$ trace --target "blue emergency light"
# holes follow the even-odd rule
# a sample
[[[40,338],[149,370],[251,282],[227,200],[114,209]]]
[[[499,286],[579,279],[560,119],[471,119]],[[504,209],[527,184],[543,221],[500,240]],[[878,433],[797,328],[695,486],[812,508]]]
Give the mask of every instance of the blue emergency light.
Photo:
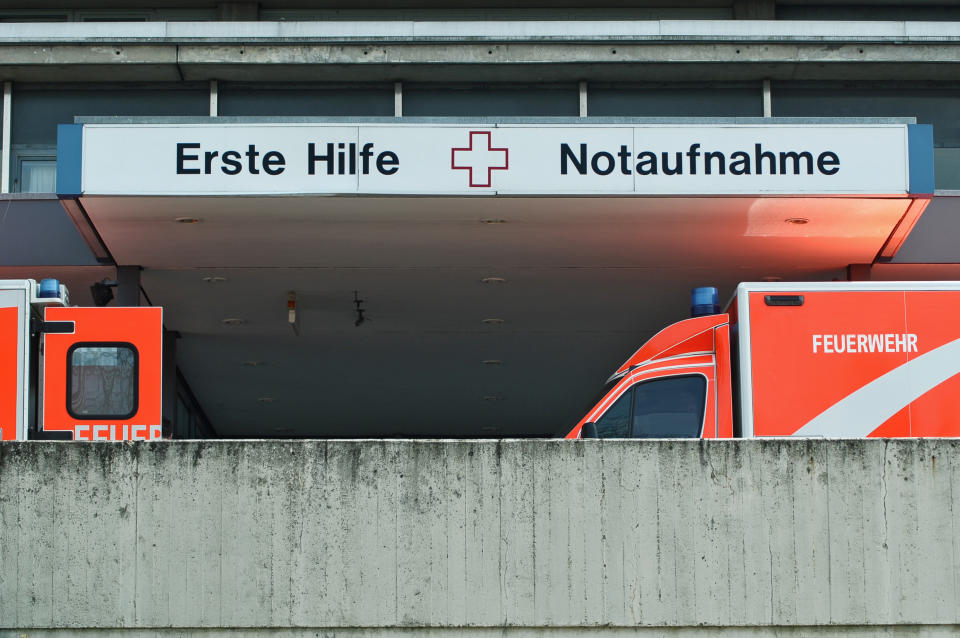
[[[715,287],[698,287],[691,290],[691,317],[696,317],[716,314],[720,314],[719,297],[718,289]]]
[[[39,298],[58,298],[60,295],[60,284],[59,280],[51,278],[45,278],[40,281],[38,295]]]

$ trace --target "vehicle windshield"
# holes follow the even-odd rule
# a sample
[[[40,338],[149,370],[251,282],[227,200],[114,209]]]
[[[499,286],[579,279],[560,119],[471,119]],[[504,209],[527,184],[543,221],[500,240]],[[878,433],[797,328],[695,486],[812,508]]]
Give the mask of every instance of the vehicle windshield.
[[[608,381],[596,394],[589,403],[587,403],[583,409],[579,410],[576,414],[572,415],[568,422],[572,421],[572,424],[565,428],[558,436],[566,436],[579,422],[587,413],[595,408],[606,395],[611,390],[615,387],[622,377],[618,377]]]

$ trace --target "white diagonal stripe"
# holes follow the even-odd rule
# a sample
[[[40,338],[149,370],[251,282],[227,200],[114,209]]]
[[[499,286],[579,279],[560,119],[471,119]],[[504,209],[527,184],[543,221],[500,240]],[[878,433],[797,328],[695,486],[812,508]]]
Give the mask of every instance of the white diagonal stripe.
[[[903,364],[872,381],[842,399],[821,413],[795,432],[795,436],[865,437],[899,411],[936,386],[960,372],[960,340],[959,338]]]

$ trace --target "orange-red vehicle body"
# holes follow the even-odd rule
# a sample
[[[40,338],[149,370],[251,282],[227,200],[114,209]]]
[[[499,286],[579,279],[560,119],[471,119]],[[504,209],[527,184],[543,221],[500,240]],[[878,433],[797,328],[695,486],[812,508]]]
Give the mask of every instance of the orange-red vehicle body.
[[[21,413],[23,409],[22,387],[17,375],[22,374],[22,366],[17,365],[23,347],[21,343],[19,326],[20,316],[17,306],[0,307],[0,441],[18,440],[18,427],[22,430],[22,420]]]
[[[67,326],[67,332],[50,332],[43,335],[43,363],[42,430],[47,431],[68,431],[74,440],[107,441],[130,440],[156,440],[162,438],[161,403],[162,354],[162,309],[155,307],[47,307],[44,316],[45,322]],[[76,366],[75,358],[85,349],[89,351],[105,350],[108,355],[118,350],[123,352],[131,364],[130,374],[117,375],[99,365]],[[91,395],[95,405],[100,403],[103,394],[112,390],[122,395],[121,408],[110,414],[97,414],[97,410],[84,412],[84,394]],[[124,384],[123,393],[109,385]]]
[[[832,283],[740,283],[726,313],[681,321],[659,332],[622,365],[611,379],[616,383],[566,436],[577,439],[585,422],[600,423],[609,408],[635,384],[669,376],[701,374],[707,379],[700,437],[901,437],[960,436],[960,324],[954,319],[960,312],[960,282],[840,282]],[[692,436],[689,428],[681,436]]]
[[[687,377],[702,377],[703,405],[701,424],[693,430],[699,438],[728,438],[732,436],[732,419],[730,395],[730,344],[729,319],[725,313],[688,319],[671,325],[655,335],[621,365],[607,383],[611,386],[601,399],[568,434],[566,438],[578,438],[583,425],[588,422],[598,422],[610,408],[622,399],[628,401],[627,393],[654,380]]]

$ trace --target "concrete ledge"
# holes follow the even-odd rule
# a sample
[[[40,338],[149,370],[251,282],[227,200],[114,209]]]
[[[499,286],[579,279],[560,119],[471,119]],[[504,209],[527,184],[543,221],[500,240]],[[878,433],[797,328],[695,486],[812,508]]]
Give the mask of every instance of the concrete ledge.
[[[688,41],[630,42],[502,41],[486,43],[472,38],[461,41],[357,42],[340,43],[285,41],[262,43],[99,41],[85,44],[63,41],[32,44],[0,41],[0,75],[15,82],[200,81],[212,79],[246,81],[342,81],[345,73],[355,82],[396,81],[399,73],[405,81],[462,82],[466,71],[473,82],[575,82],[587,77],[592,82],[703,81],[705,65],[709,65],[711,81],[808,80],[836,79],[953,81],[960,58],[960,39],[948,42],[884,43],[828,43],[817,41],[745,43]]]
[[[804,635],[804,626],[824,635],[872,635],[896,627],[897,635],[948,635],[960,622],[960,440],[583,441],[543,440],[473,441],[227,441],[130,444],[0,443],[0,629],[38,629],[29,635],[72,635],[59,629],[143,629],[161,635],[236,636],[242,628],[278,628],[295,637],[313,629],[349,636],[400,636],[418,628],[463,629],[465,635],[487,636],[505,626],[507,635],[581,635],[582,628],[670,629],[655,635],[681,636],[731,626],[730,635]]]
[[[473,82],[614,82],[703,81],[703,64],[708,64],[712,81],[805,80],[901,80],[954,81],[960,57],[960,22],[768,21],[749,20],[441,21],[398,20],[394,21],[154,22],[112,23],[85,22],[0,24],[0,76],[15,82],[180,81],[342,81],[345,73],[354,81],[462,81],[467,68]]]
[[[835,42],[941,42],[960,41],[960,22],[749,20],[507,20],[500,21],[459,20],[330,20],[326,21],[237,21],[107,22],[56,22],[0,24],[0,43],[111,42],[176,43],[180,42],[229,43],[339,42],[444,41],[560,41],[568,43],[582,41],[704,41],[769,42],[774,41]]]
[[[262,636],[290,638],[441,638],[452,635],[458,638],[584,638],[601,635],[616,638],[638,637],[643,638],[702,638],[716,636],[722,638],[803,638],[810,636],[829,638],[954,638],[960,629],[957,625],[947,626],[914,625],[883,628],[874,626],[746,627],[729,628],[704,626],[700,627],[655,628],[645,627],[628,628],[606,627],[601,629],[593,628],[381,628],[331,628],[265,629],[247,628],[225,629],[158,629],[146,631],[125,629],[97,630],[95,635],[108,637],[135,636],[139,638],[252,638]],[[29,631],[28,638],[89,638],[91,634],[89,630],[46,629]],[[23,638],[24,633],[0,631],[0,638]]]

